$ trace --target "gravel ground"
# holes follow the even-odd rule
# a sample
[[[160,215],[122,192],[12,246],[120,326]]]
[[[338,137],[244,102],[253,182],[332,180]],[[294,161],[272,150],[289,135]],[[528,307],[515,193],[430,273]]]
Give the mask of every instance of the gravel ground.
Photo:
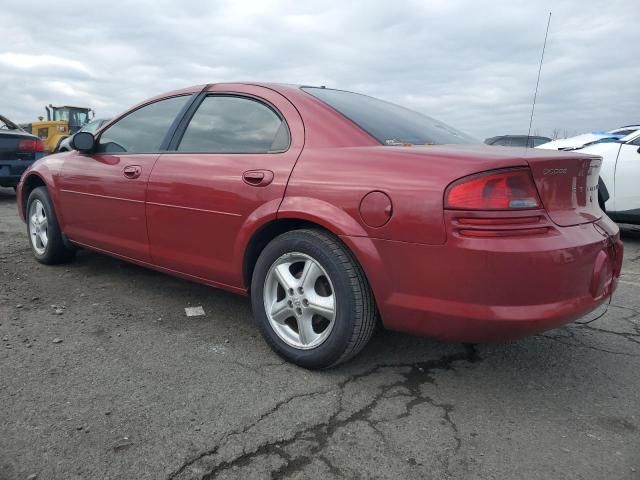
[[[22,224],[17,217],[13,190],[0,189],[0,479],[19,479],[366,478],[415,479],[640,479],[640,233],[626,231],[623,278],[606,316],[589,324],[582,320],[566,327],[513,343],[472,346],[444,343],[381,331],[355,360],[329,372],[309,372],[285,363],[270,351],[253,326],[248,299],[160,274],[94,253],[80,252],[74,264],[45,267],[32,260]],[[185,317],[184,307],[203,306],[206,316]]]

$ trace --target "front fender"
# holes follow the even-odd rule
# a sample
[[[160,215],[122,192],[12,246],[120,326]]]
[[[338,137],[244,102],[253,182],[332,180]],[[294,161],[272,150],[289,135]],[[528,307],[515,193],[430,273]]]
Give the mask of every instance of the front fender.
[[[20,218],[25,221],[25,200],[24,189],[29,187],[32,180],[37,178],[36,183],[40,184],[43,183],[47,187],[58,217],[58,221],[62,226],[63,222],[60,216],[59,209],[56,208],[58,204],[58,194],[56,186],[58,174],[62,166],[62,160],[55,157],[48,156],[38,160],[28,167],[23,174],[17,187],[16,194],[16,201]]]

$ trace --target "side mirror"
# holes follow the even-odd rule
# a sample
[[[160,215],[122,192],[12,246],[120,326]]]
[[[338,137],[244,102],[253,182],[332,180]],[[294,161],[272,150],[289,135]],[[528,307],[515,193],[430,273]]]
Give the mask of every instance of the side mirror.
[[[72,148],[79,151],[83,153],[91,153],[95,149],[96,143],[95,139],[92,133],[88,132],[78,132],[72,137],[71,144]]]

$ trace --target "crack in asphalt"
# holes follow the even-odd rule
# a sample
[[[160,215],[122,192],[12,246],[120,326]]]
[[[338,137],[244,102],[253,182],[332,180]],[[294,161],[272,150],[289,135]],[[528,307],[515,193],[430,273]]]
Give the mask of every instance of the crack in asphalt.
[[[583,324],[575,327],[562,327],[556,330],[559,331],[564,332],[568,335],[561,335],[549,333],[544,333],[536,335],[537,337],[546,338],[571,347],[578,347],[592,350],[615,355],[619,355],[631,357],[640,357],[640,355],[627,352],[616,351],[603,348],[593,345],[588,345],[581,339],[577,335],[575,330],[580,330],[580,329],[596,331],[600,333],[606,333],[620,336],[628,340],[632,337],[637,337],[633,334],[627,334],[620,332],[616,332],[592,327],[589,325]],[[634,338],[631,342],[640,343]]]
[[[263,414],[255,421],[239,430],[223,436],[216,446],[200,453],[185,462],[169,476],[168,480],[175,479],[199,462],[216,455],[231,437],[242,435],[287,404],[297,399],[335,392],[340,395],[339,406],[331,416],[326,420],[296,432],[288,439],[279,439],[268,441],[249,451],[245,451],[229,460],[221,461],[202,476],[200,480],[209,480],[229,469],[237,469],[250,463],[253,459],[264,456],[275,455],[283,459],[284,465],[271,472],[271,479],[287,478],[301,471],[316,459],[320,457],[333,474],[343,477],[344,473],[320,453],[327,447],[330,438],[337,430],[354,422],[363,421],[384,437],[376,427],[377,423],[370,419],[370,414],[389,391],[397,387],[406,387],[412,400],[407,404],[407,410],[395,418],[386,420],[391,421],[407,417],[416,406],[426,403],[442,410],[442,418],[451,428],[455,442],[454,455],[460,450],[462,442],[457,426],[451,417],[454,405],[436,403],[432,398],[422,395],[421,386],[427,383],[436,383],[431,373],[435,371],[452,370],[457,362],[477,363],[481,360],[474,345],[465,345],[464,352],[442,356],[436,359],[423,362],[404,364],[379,364],[364,372],[351,376],[330,389],[295,395],[279,402]],[[344,418],[339,417],[346,411],[342,403],[347,385],[390,368],[400,370],[409,368],[408,372],[398,372],[402,379],[380,387],[378,393],[366,404]],[[306,455],[291,455],[285,449],[301,440],[306,440],[312,444]],[[447,460],[447,471],[450,466]]]
[[[613,331],[601,328],[594,327],[590,325],[584,325],[580,327],[591,331],[608,334],[615,335],[626,339],[627,340],[640,345],[640,333],[635,333],[621,332]],[[634,325],[633,327],[637,332],[638,327]]]
[[[325,394],[333,390],[331,389],[324,391],[317,391],[294,395],[287,398],[279,402],[262,414],[253,422],[246,425],[241,429],[230,432],[224,435],[220,440],[218,444],[210,449],[206,450],[191,458],[184,463],[166,478],[169,480],[176,478],[189,467],[206,457],[215,455],[218,451],[220,446],[232,436],[245,434],[253,427],[285,405],[297,399]]]

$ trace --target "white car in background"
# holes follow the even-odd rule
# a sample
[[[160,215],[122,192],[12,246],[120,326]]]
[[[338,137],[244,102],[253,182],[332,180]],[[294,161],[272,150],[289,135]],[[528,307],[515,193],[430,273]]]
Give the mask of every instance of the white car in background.
[[[574,150],[582,148],[592,144],[610,142],[616,142],[624,137],[640,130],[640,125],[629,125],[608,131],[596,131],[566,138],[558,139],[536,146],[536,148],[559,150]]]
[[[607,142],[615,142],[625,136],[621,134],[615,134],[611,132],[592,132],[572,137],[554,140],[550,142],[540,145],[534,148],[557,150],[576,150],[592,144]]]
[[[601,156],[603,160],[600,173],[599,192],[600,205],[613,220],[622,223],[640,224],[640,129],[615,142],[595,143],[574,151],[581,153]]]
[[[640,125],[627,125],[629,126],[624,126],[617,129],[611,130],[609,133],[613,134],[626,136],[631,134],[637,131],[640,131]]]

